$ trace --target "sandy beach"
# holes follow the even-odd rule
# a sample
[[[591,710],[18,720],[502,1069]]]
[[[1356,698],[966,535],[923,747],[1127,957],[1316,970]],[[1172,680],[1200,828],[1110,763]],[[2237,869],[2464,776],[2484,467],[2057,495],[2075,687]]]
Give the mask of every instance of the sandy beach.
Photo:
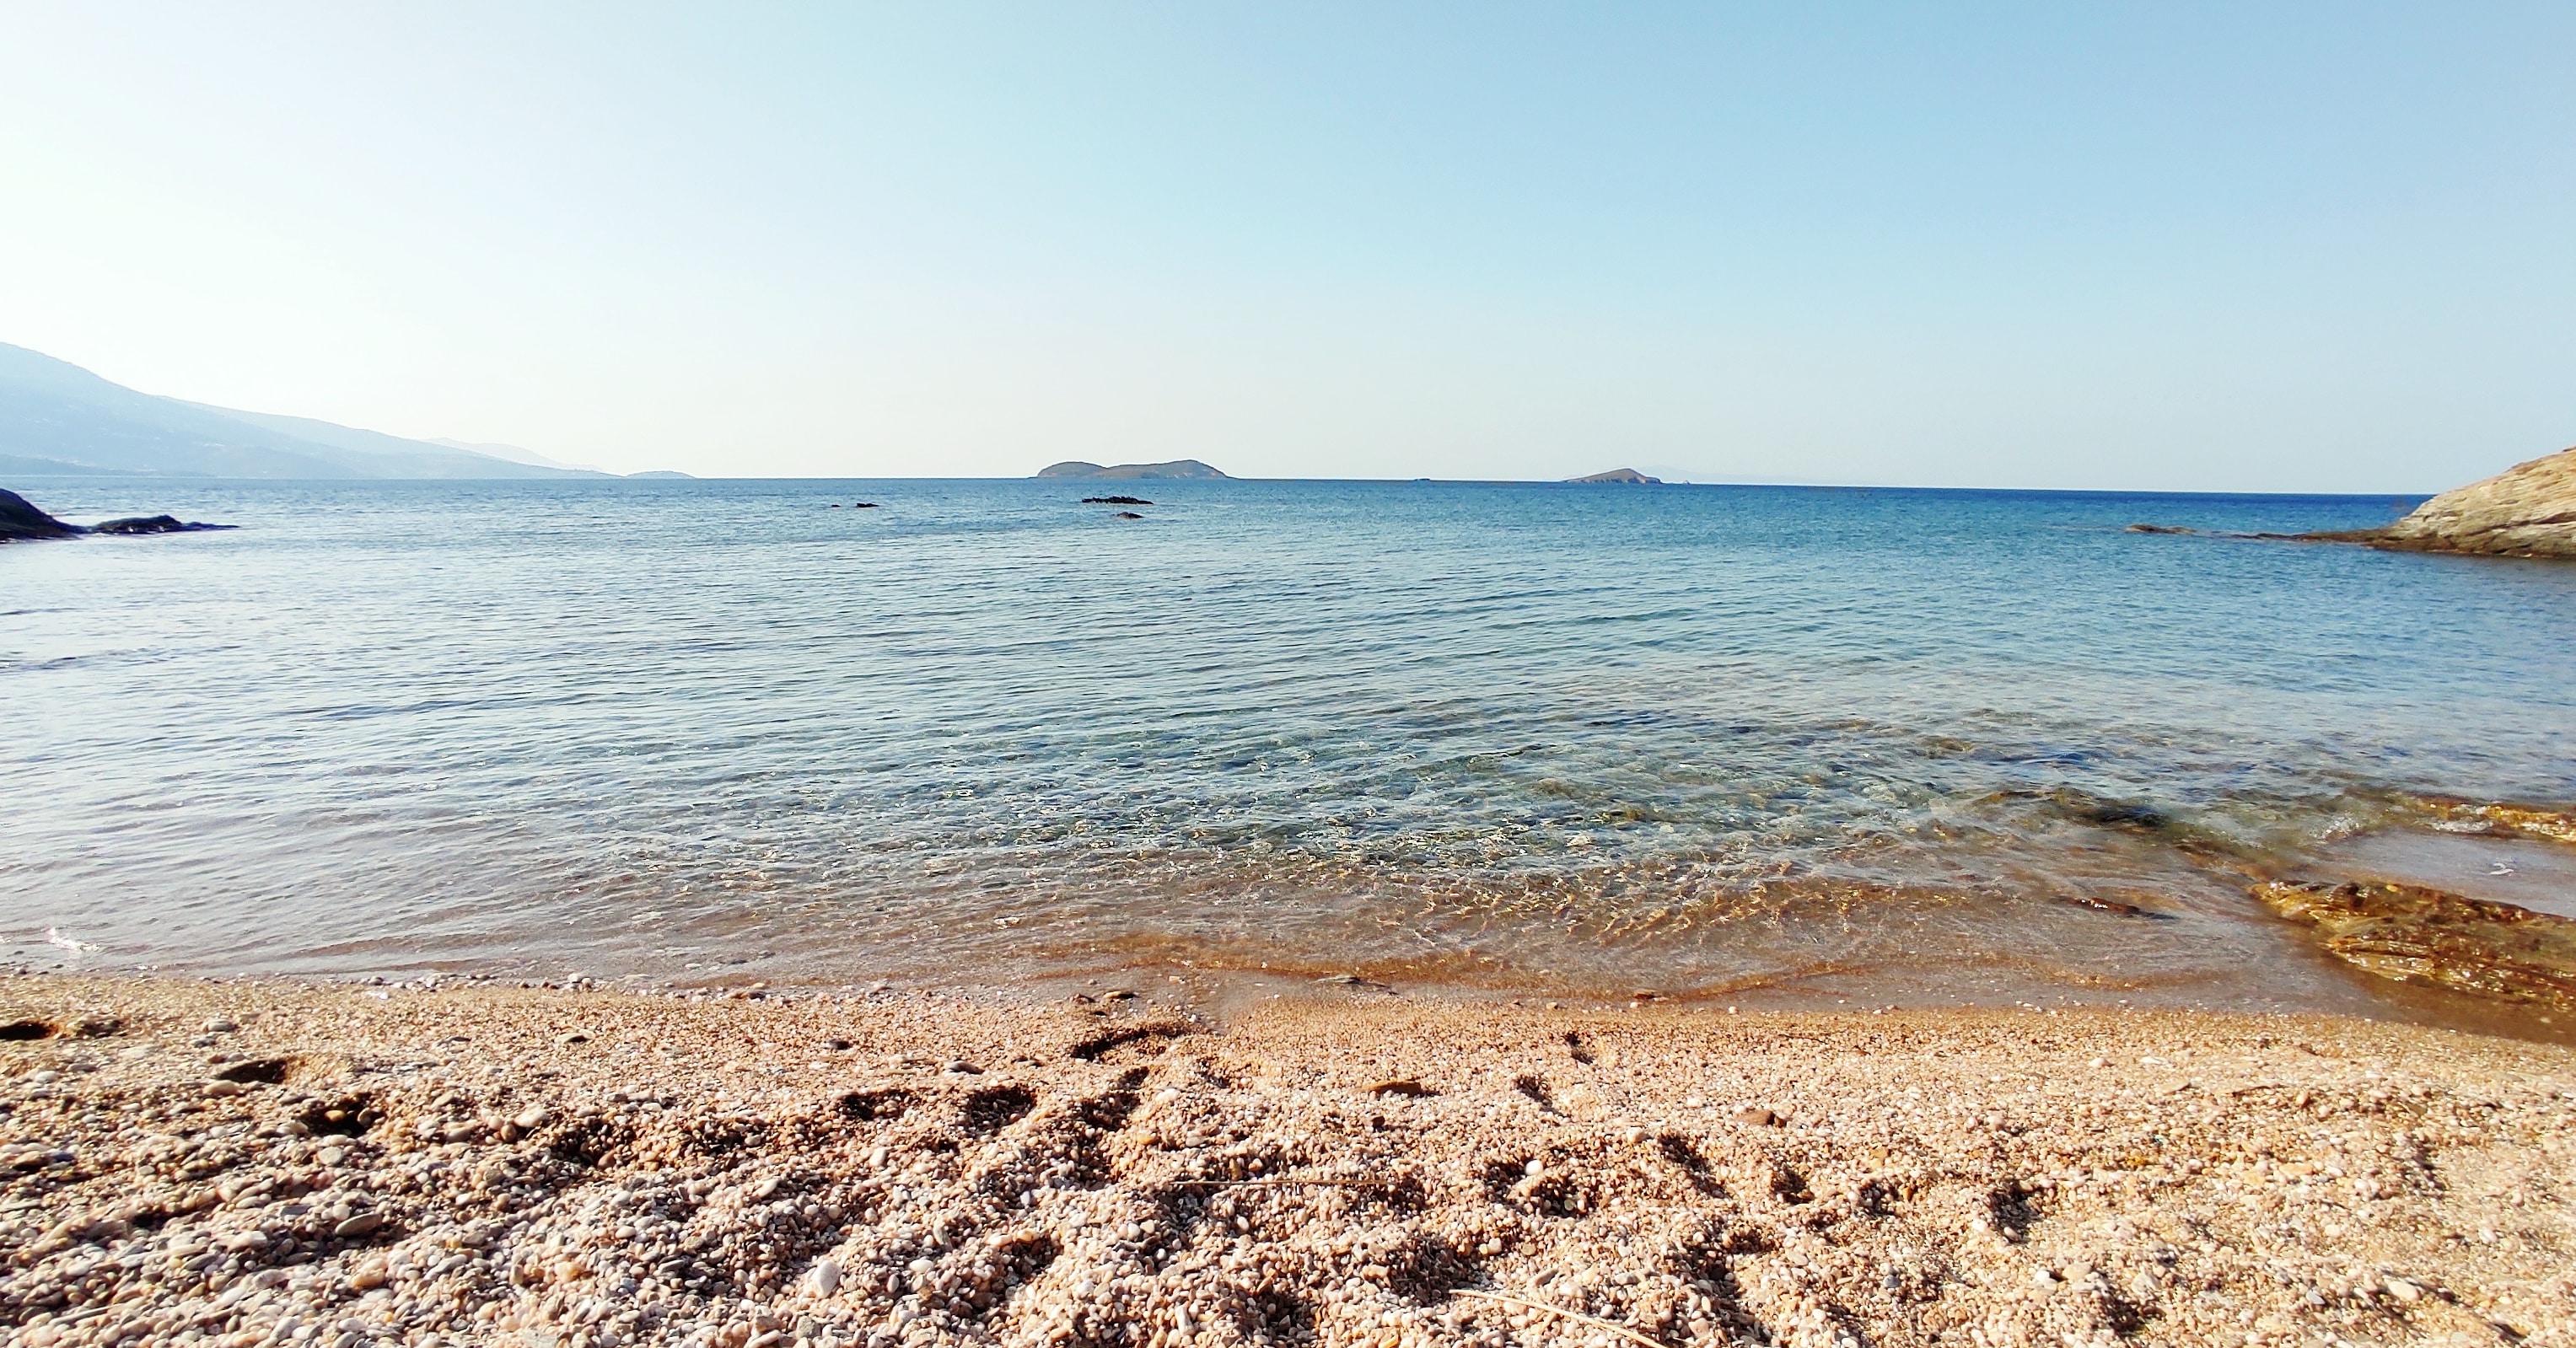
[[[2406,1026],[2325,1018],[2012,1010],[1816,1015],[1422,1004],[1366,989],[1332,989],[1209,1024],[1112,988],[1045,1003],[877,991],[654,995],[575,989],[373,987],[22,975],[0,982],[0,1315],[20,1345],[209,1343],[631,1345],[1723,1344],[1842,1345],[2567,1343],[2576,1332],[2576,1050]]]

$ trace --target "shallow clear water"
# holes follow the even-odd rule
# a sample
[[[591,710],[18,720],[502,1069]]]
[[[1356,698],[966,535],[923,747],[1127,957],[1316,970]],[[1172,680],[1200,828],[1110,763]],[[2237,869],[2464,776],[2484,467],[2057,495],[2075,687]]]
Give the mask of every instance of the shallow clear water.
[[[88,961],[333,973],[455,968],[700,977],[1026,977],[1142,965],[1386,976],[1568,991],[1797,989],[1894,1001],[2023,995],[2035,989],[2239,1005],[2359,1007],[2373,995],[2255,907],[2224,858],[2293,858],[2361,832],[2422,826],[2413,797],[2576,801],[2576,568],[2123,531],[2137,519],[2241,531],[2381,523],[2411,501],[2309,498],[1374,483],[1143,483],[1144,521],[1075,502],[1098,484],[1005,481],[220,484],[28,482],[19,489],[67,518],[157,510],[245,525],[235,533],[0,547],[1,941],[41,958],[46,927],[102,946]]]

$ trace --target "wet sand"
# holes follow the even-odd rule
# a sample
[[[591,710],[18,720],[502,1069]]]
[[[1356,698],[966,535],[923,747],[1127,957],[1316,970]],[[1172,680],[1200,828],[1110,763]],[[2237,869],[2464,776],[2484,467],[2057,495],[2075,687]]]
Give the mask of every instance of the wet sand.
[[[1217,1027],[1130,997],[1044,1004],[892,993],[657,996],[574,990],[376,988],[31,975],[0,985],[0,1312],[18,1344],[636,1344],[1481,1344],[2566,1343],[2576,1320],[2576,1050],[2337,1018],[2002,1010],[1839,1015],[1435,1005],[1361,994],[1264,1005]]]

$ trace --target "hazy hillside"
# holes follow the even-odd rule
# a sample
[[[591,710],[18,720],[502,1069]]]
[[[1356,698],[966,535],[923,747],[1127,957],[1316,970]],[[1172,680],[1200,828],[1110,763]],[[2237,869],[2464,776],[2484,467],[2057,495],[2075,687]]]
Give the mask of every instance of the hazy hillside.
[[[552,478],[605,475],[523,464],[465,450],[297,417],[234,411],[138,392],[36,351],[0,343],[0,463],[19,473],[114,473],[265,478]]]
[[[366,455],[367,465],[383,470],[359,475],[410,478],[465,478],[604,477],[613,475],[591,470],[532,464],[474,450],[354,428],[308,418],[238,411],[196,404],[188,405],[352,455]]]
[[[443,447],[505,460],[520,464],[582,472],[603,472],[589,466],[567,463],[519,446],[506,444],[468,442],[445,437],[431,437],[428,442]]]

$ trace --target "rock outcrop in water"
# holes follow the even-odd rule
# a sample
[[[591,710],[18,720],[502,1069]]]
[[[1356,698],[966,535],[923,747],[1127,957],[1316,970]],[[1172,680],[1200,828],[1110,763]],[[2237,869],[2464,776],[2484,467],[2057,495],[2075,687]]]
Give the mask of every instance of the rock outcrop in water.
[[[54,539],[73,537],[81,532],[80,528],[54,518],[14,492],[0,489],[0,543]]]
[[[2576,560],[2576,447],[2518,465],[2490,478],[2438,495],[2405,517],[2384,528],[2302,535],[2309,540],[2355,542],[2381,548],[2501,556]]]
[[[1570,484],[1585,484],[1660,485],[1661,479],[1643,474],[1632,468],[1623,468],[1567,479]]]
[[[224,530],[235,526],[181,520],[165,514],[146,517],[131,517],[105,521],[89,528],[89,532],[112,535],[137,535]]]
[[[236,526],[184,521],[168,515],[112,519],[93,526],[78,526],[56,519],[12,491],[0,490],[0,543],[71,538],[85,534],[140,535],[229,529]]]

